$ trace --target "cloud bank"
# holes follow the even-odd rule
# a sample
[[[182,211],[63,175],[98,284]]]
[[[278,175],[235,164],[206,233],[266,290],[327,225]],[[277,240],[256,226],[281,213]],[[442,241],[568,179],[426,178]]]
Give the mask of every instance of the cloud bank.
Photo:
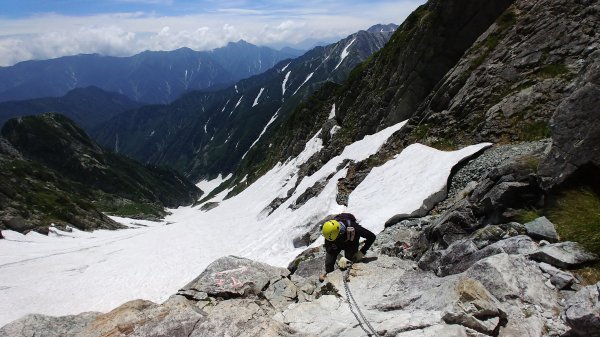
[[[314,1],[307,1],[308,7],[290,9],[282,8],[265,10],[260,8],[217,8],[195,14],[169,15],[160,15],[154,12],[103,13],[81,16],[48,13],[22,18],[0,18],[0,66],[9,66],[21,61],[36,59],[46,59],[85,53],[95,53],[114,56],[128,56],[147,50],[173,50],[184,46],[196,50],[209,50],[223,46],[230,42],[242,39],[257,45],[293,45],[310,38],[328,40],[345,36],[378,23],[401,23],[408,14],[425,0],[413,0],[351,5],[337,8],[319,6],[309,7]],[[152,2],[171,3],[164,0],[118,0],[132,2]]]

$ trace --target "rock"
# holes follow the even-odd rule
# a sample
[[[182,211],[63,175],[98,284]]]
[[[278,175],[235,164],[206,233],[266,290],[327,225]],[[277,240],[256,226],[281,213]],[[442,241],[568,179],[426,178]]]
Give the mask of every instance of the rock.
[[[555,267],[544,262],[540,262],[539,265],[540,269],[545,273],[550,274],[548,275],[552,276],[562,271],[560,270]]]
[[[575,281],[575,280],[574,276],[570,273],[562,271],[559,271],[550,278],[550,282],[560,290],[565,289],[571,286]]]
[[[241,336],[242,337],[252,337],[256,336],[273,337],[280,337],[294,336],[299,337],[306,336],[305,334],[297,333],[291,328],[277,321],[270,318],[270,312],[264,308],[268,308],[268,304],[259,301],[248,299],[232,299],[220,302],[211,310],[210,315],[196,326],[192,333],[185,337]]]
[[[572,329],[575,336],[597,337],[600,336],[600,282],[594,285],[588,286],[579,291],[573,296],[567,300],[565,314],[566,321]]]
[[[282,278],[269,286],[267,290],[264,291],[264,295],[267,300],[276,308],[283,308],[288,304],[297,300],[298,296],[298,289],[296,285],[290,280],[286,278]]]
[[[559,243],[551,244],[541,247],[536,251],[528,255],[532,259],[541,262],[545,262],[554,266],[567,269],[577,267],[590,262],[597,261],[598,257],[594,254],[587,252],[580,244],[573,242],[563,242]]]
[[[130,301],[107,313],[98,316],[81,331],[77,337],[103,337],[107,336],[116,337],[160,337],[164,336],[175,337],[188,337],[198,322],[204,318],[202,312],[190,301],[181,296],[174,296],[161,305],[156,304],[149,301],[139,300]]]
[[[54,337],[75,336],[81,332],[87,325],[97,317],[100,313],[89,312],[73,316],[54,317],[36,314],[29,315],[10,323],[0,328],[0,336],[7,337],[27,337],[31,336],[40,337]]]
[[[465,275],[480,281],[493,296],[502,302],[511,299],[520,299],[528,303],[537,303],[545,307],[552,308],[557,307],[557,294],[543,286],[546,280],[542,275],[541,271],[536,263],[527,259],[521,255],[498,254],[498,255],[491,256],[477,262],[465,272]]]
[[[529,253],[537,249],[535,244],[528,236],[517,236],[502,240],[478,250],[477,245],[470,239],[456,242],[443,252],[434,260],[427,263],[430,268],[434,267],[436,272],[439,276],[451,275],[462,272],[466,270],[478,261],[490,256],[498,254],[520,254]],[[418,266],[425,265],[420,260]],[[431,256],[425,257],[431,259]]]
[[[494,225],[490,225],[482,228],[474,232],[471,236],[471,238],[477,247],[479,249],[480,249],[492,243],[500,240],[504,237],[506,233],[500,226]]]
[[[544,161],[540,163],[539,170],[542,188],[549,189],[565,181],[580,168],[590,164],[596,167],[600,167],[600,114],[597,107],[600,106],[600,60],[600,52],[597,51],[590,55],[592,61],[584,68],[585,73],[577,85],[577,89],[566,99],[561,103],[555,111],[550,124],[552,136],[552,149]],[[593,172],[588,178],[596,179],[597,175]]]
[[[499,329],[500,325],[506,324],[506,313],[501,309],[501,305],[496,298],[494,298],[480,282],[476,280],[468,278],[462,278],[457,282],[456,289],[458,299],[450,310],[445,312],[442,318],[447,324],[459,324],[484,334],[491,335]]]
[[[445,212],[428,227],[426,229],[424,235],[426,235],[429,242],[433,242],[438,243],[446,247],[452,243],[469,235],[479,224],[473,212],[472,206],[468,200],[462,200],[461,201]]]
[[[494,186],[480,201],[484,209],[489,210],[502,207],[507,208],[512,206],[520,200],[520,196],[530,189],[530,185],[528,183],[518,182],[503,182]]]
[[[213,297],[229,298],[246,296],[251,295],[258,295],[269,284],[288,276],[290,273],[286,268],[279,268],[247,259],[233,256],[228,256],[219,259],[210,264],[197,278],[182,288],[180,292],[189,296],[190,292],[203,292]]]
[[[206,202],[201,206],[200,210],[205,211],[209,211],[219,206],[220,203],[218,202]]]
[[[4,225],[8,228],[21,233],[28,231],[36,227],[34,224],[28,222],[20,216],[16,216],[4,221]]]
[[[540,217],[524,225],[527,231],[528,235],[535,239],[542,240],[546,240],[550,242],[554,243],[558,241],[558,235],[556,231],[555,226],[545,217]]]
[[[546,240],[540,240],[539,244],[540,246],[544,246],[550,244],[550,242]]]

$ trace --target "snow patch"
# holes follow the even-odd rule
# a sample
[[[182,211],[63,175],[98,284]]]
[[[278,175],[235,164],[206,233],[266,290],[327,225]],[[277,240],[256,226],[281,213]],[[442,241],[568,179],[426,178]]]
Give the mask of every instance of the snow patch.
[[[339,62],[335,68],[333,69],[335,70],[341,65],[344,60],[349,54],[349,49],[356,40],[356,38],[354,38],[344,49],[341,54],[341,58]]]
[[[281,72],[284,72],[288,67],[291,63],[292,62],[289,63],[281,69]]]
[[[296,90],[293,94],[294,95],[299,91],[302,86],[308,82],[314,74],[314,72],[313,72],[309,74],[305,80]]]
[[[259,135],[257,139],[255,140],[244,154],[242,157],[242,161],[248,153],[253,147],[260,139],[270,125],[277,119],[279,111],[282,109],[280,107],[277,111],[266,125],[262,131]]]
[[[437,150],[421,144],[414,144],[409,146],[393,159],[379,167],[373,168],[368,175],[349,196],[348,208],[362,216],[361,225],[378,232],[383,230],[385,222],[394,215],[404,213],[409,214],[421,208],[424,200],[436,193],[446,191],[447,180],[452,168],[464,158],[472,155],[484,148],[491,146],[488,142],[466,147],[460,150],[448,152]],[[373,205],[377,205],[375,210]]]
[[[282,96],[284,96],[286,91],[286,85],[288,80],[291,73],[291,71],[289,71],[286,75],[283,81],[282,86]]]
[[[262,94],[265,88],[261,88],[256,98],[255,99],[253,104],[252,107],[256,107],[254,106],[258,105],[258,101]]]
[[[334,103],[330,112],[328,119],[332,119],[335,118],[336,111],[336,107],[335,103]]]
[[[330,132],[329,132],[332,137],[342,128],[338,125],[334,125],[330,130]]]
[[[207,195],[224,182],[228,180],[232,177],[232,173],[224,177],[220,173],[215,179],[209,180],[203,180],[197,183],[196,186],[201,189],[204,193],[203,195]]]

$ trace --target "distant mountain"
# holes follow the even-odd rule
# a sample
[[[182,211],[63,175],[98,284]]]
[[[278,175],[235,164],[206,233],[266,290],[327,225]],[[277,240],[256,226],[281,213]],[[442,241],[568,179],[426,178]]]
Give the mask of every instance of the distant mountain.
[[[212,51],[197,52],[187,48],[170,51],[148,51],[129,57],[117,57],[103,56],[96,54],[71,56],[41,61],[28,61],[19,63],[13,66],[0,68],[0,101],[20,100],[44,97],[57,97],[65,94],[72,89],[91,86],[96,86],[104,90],[123,94],[135,101],[154,103],[169,103],[187,91],[208,88],[216,85],[229,84],[267,70],[280,61],[295,56],[290,54],[265,47],[260,47],[241,41]]]
[[[101,123],[105,122],[118,114],[127,110],[141,107],[141,103],[133,101],[126,96],[120,94],[107,92],[96,87],[88,87],[86,88],[78,88],[68,92],[65,96],[33,99],[20,101],[10,101],[0,103],[0,127],[8,120],[15,117],[30,115],[35,115],[47,112],[58,112],[70,118],[89,132],[94,127]]]
[[[0,131],[4,139],[0,155],[0,164],[3,168],[3,181],[0,185],[0,199],[7,199],[0,214],[0,220],[8,220],[14,217],[22,218],[24,223],[33,223],[33,227],[47,227],[51,221],[87,229],[96,228],[95,218],[100,219],[98,223],[110,227],[111,222],[91,211],[98,210],[129,216],[164,216],[163,207],[174,207],[194,203],[201,194],[199,189],[173,170],[142,165],[126,157],[103,150],[69,119],[59,114],[47,113],[37,116],[21,117],[9,120]]]
[[[298,58],[281,62],[272,69],[264,73],[239,82],[235,85],[217,92],[192,92],[169,105],[144,107],[121,114],[94,131],[93,136],[102,144],[144,162],[171,166],[183,172],[193,180],[231,171],[254,145],[264,136],[272,132],[300,103],[303,99],[327,82],[340,82],[347,78],[353,68],[385,45],[392,32],[378,32],[360,31],[334,44],[315,48]]]

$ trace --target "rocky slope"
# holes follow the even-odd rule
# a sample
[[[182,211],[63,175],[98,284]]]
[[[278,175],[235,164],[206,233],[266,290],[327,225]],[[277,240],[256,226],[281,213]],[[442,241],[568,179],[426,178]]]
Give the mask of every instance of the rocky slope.
[[[107,122],[91,134],[104,146],[115,150],[118,142],[118,151],[143,162],[171,166],[183,172],[193,180],[230,173],[260,139],[268,137],[303,99],[328,81],[342,82],[354,67],[384,46],[396,25],[386,25],[367,31],[360,31],[334,44],[315,48],[298,58],[281,62],[267,72],[239,82],[225,89],[214,92],[192,92],[167,106],[149,106],[124,113]]]
[[[70,56],[50,60],[21,62],[13,66],[0,68],[0,101],[20,100],[44,97],[62,96],[76,88],[95,86],[107,91],[120,93],[135,101],[150,103],[169,103],[189,90],[202,89],[226,85],[268,70],[280,61],[298,55],[278,51],[265,47],[258,47],[244,41],[240,41],[212,51],[197,52],[187,48],[170,51],[146,51],[130,57],[112,57],[95,54]]]
[[[201,194],[200,190],[174,171],[156,167],[146,167],[130,159],[103,150],[70,120],[61,115],[50,113],[37,116],[32,116],[9,120],[2,129],[2,176],[2,228],[10,228],[22,232],[34,228],[45,233],[52,221],[84,229],[121,227],[101,213],[97,209],[134,216],[162,216],[164,207],[174,207],[195,202]]]

